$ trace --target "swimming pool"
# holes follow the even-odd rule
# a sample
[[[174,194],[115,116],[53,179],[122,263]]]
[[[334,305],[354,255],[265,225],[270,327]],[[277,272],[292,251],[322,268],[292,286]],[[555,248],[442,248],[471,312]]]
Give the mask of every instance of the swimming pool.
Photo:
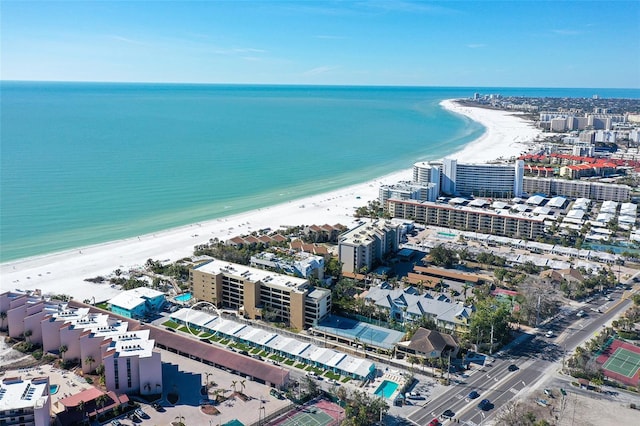
[[[175,297],[175,300],[179,302],[185,302],[189,301],[192,297],[191,293],[185,293]]]
[[[53,395],[57,393],[59,389],[59,385],[55,384],[51,384],[53,385],[50,385],[50,395]]]
[[[397,389],[399,385],[393,381],[384,380],[376,390],[374,393],[376,396],[383,397],[389,399]]]
[[[455,238],[456,236],[456,234],[443,232],[439,232],[437,233],[440,237],[447,238]]]

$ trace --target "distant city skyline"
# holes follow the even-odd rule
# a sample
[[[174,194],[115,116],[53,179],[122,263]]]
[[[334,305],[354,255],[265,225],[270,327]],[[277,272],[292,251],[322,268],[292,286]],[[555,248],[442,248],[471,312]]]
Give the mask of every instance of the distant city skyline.
[[[0,18],[1,54],[0,77],[4,80],[265,84],[520,87],[640,88],[640,40],[637,35],[640,15],[640,1],[514,1],[510,2],[326,1],[71,1],[67,2],[3,1]]]

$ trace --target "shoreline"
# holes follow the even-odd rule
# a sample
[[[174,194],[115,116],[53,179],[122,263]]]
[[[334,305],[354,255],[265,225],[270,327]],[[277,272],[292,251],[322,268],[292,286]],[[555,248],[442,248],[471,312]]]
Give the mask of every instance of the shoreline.
[[[194,246],[205,243],[214,238],[223,240],[266,228],[276,230],[282,226],[340,224],[350,227],[357,221],[353,216],[355,209],[377,198],[379,187],[384,184],[393,184],[403,180],[411,180],[412,172],[411,167],[363,183],[316,195],[234,215],[129,238],[102,243],[69,250],[10,261],[0,264],[0,274],[3,290],[41,290],[43,294],[67,294],[78,300],[90,299],[94,296],[96,301],[106,300],[121,292],[107,284],[94,284],[83,280],[99,276],[109,276],[117,268],[126,270],[144,265],[147,259],[175,261],[192,255]],[[461,162],[489,162],[501,157],[507,159],[527,150],[526,142],[533,142],[541,132],[527,122],[510,112],[462,106],[451,100],[443,100],[439,105],[453,113],[462,115],[483,125],[486,130],[481,136],[447,157],[457,159]]]

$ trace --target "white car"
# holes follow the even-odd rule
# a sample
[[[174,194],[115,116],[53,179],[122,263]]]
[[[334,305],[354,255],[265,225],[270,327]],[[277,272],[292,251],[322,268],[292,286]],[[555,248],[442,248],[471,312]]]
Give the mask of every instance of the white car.
[[[553,331],[550,330],[546,332],[545,335],[547,338],[551,338],[555,336],[554,335]]]

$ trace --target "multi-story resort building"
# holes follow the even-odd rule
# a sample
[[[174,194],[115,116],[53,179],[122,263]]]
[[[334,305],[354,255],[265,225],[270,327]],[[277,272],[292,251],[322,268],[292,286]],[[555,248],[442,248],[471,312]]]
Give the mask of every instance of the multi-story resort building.
[[[415,221],[422,224],[453,228],[503,236],[533,239],[543,235],[545,216],[538,216],[526,213],[513,213],[507,210],[501,210],[487,209],[470,206],[453,205],[445,203],[422,202],[414,200],[389,200],[387,204],[388,212],[392,217]]]
[[[433,183],[399,182],[397,184],[391,185],[384,185],[379,188],[379,201],[382,206],[386,205],[387,200],[392,199],[413,199],[423,201],[436,201],[439,195],[439,186]]]
[[[631,196],[631,188],[626,185],[603,183],[584,180],[572,180],[549,178],[545,178],[525,177],[523,181],[524,192],[530,194],[545,194],[549,196],[553,196],[558,195],[573,198],[587,198],[598,201],[604,201],[609,200],[621,202],[629,201]]]
[[[43,426],[47,426],[51,424],[50,415],[51,406],[50,385],[48,377],[29,378],[15,377],[3,377],[0,381],[0,425]]]
[[[524,161],[518,160],[514,163],[484,164],[469,164],[459,163],[454,159],[447,158],[440,162],[416,162],[413,167],[413,177],[414,183],[439,185],[439,190],[439,194],[468,196],[472,195],[479,196],[502,198],[509,198],[522,195],[522,181],[524,174]],[[435,199],[421,199],[421,201],[435,201]]]
[[[149,394],[162,392],[162,372],[160,354],[154,350],[154,341],[149,339],[149,330],[129,331],[129,322],[104,313],[91,312],[89,308],[76,308],[62,302],[54,302],[20,293],[7,292],[0,294],[0,311],[6,312],[9,335],[13,337],[28,336],[31,343],[42,345],[43,352],[59,353],[63,359],[79,361],[84,373],[93,372],[99,364],[104,364],[106,389],[119,393],[132,393]],[[154,389],[144,388],[146,383],[152,383]]]
[[[297,329],[304,329],[320,321],[331,309],[331,294],[329,290],[312,287],[307,279],[289,276],[247,266],[222,261],[215,259],[190,269],[190,282],[196,299],[212,303],[219,307],[236,310],[242,315],[248,318],[283,322]]]
[[[286,253],[282,253],[262,252],[251,257],[250,264],[253,267],[272,270],[303,278],[315,277],[322,280],[324,276],[324,271],[325,257],[316,255],[302,251],[296,251],[290,250]]]
[[[372,223],[364,223],[348,231],[340,236],[338,245],[339,259],[342,264],[342,273],[359,273],[366,267],[369,271],[375,263],[383,259],[385,255],[396,252],[399,246],[401,236],[400,225],[384,220],[379,220]]]

